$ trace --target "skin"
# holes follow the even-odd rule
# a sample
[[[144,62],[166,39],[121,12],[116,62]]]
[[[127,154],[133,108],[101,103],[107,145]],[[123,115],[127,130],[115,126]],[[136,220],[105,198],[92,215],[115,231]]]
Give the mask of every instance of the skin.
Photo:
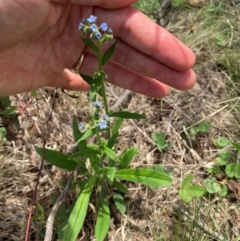
[[[92,14],[98,17],[97,24],[105,22],[112,28],[115,38],[112,42],[106,44],[105,48],[109,47],[115,41],[119,41],[116,50],[109,63],[105,67],[109,83],[155,98],[162,98],[169,92],[169,86],[177,89],[186,90],[192,87],[196,80],[195,74],[191,69],[195,61],[193,52],[167,31],[156,24],[143,14],[129,6],[137,0],[59,0],[52,1],[48,0],[1,0],[0,5],[0,24],[1,28],[0,49],[0,96],[5,96],[37,89],[44,86],[59,87],[63,89],[85,91],[89,90],[88,84],[78,75],[68,70],[75,68],[86,46],[81,41],[79,32],[77,27],[83,18],[87,18]],[[96,56],[86,47],[86,52],[80,72],[86,74],[96,71],[98,65]]]

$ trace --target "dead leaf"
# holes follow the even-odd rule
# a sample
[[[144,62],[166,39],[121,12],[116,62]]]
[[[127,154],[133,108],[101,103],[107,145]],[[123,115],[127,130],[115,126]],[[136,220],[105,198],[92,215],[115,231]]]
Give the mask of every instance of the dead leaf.
[[[240,184],[232,180],[230,180],[227,184],[228,188],[232,191],[237,199],[240,200]]]
[[[189,0],[189,3],[191,6],[199,8],[202,7],[205,0]]]

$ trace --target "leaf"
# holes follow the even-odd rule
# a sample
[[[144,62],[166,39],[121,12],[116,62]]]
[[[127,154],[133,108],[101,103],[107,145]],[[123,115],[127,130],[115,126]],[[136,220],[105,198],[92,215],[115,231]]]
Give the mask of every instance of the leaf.
[[[184,178],[181,184],[181,188],[185,188],[189,186],[193,179],[193,177],[190,173],[188,176],[184,177]]]
[[[87,138],[92,136],[95,132],[95,130],[91,129],[90,129],[85,132],[84,133],[81,137],[77,142],[78,143],[82,141],[87,139]]]
[[[11,114],[16,111],[18,107],[16,106],[13,106],[9,107],[9,108],[5,110],[0,112],[0,115],[6,116]]]
[[[117,42],[113,44],[104,54],[101,61],[102,62],[102,66],[104,66],[111,57],[113,54],[115,50],[116,46],[118,42]]]
[[[90,196],[95,183],[96,177],[91,177],[93,178],[90,178],[82,191],[79,196],[70,215],[68,222],[68,224],[64,233],[64,236],[63,241],[76,241],[78,235],[82,228],[87,212]]]
[[[221,191],[220,189],[219,195],[223,197],[227,195],[228,191],[228,187],[225,185],[221,185]]]
[[[123,169],[117,170],[115,174],[115,178],[117,178],[125,180],[143,184],[148,186],[156,188],[162,186],[167,186],[171,185],[172,181],[172,180],[169,176],[162,173],[157,172],[153,170],[144,169],[138,168],[134,168],[136,169]]]
[[[168,171],[164,169],[164,168],[161,164],[157,164],[156,166],[155,164],[154,170],[161,173],[168,175],[169,175],[171,171]]]
[[[115,187],[121,192],[125,194],[128,194],[129,192],[126,186],[119,182],[115,180],[114,181],[112,185]]]
[[[93,41],[88,38],[85,38],[81,37],[82,41],[95,52],[98,53],[98,49],[96,45],[95,45]]]
[[[234,177],[238,178],[239,180],[240,176],[240,164],[238,163],[231,163],[227,165],[225,169],[225,172],[227,176],[231,178]]]
[[[187,186],[186,190],[191,196],[196,197],[202,197],[204,195],[205,191],[205,190],[202,186],[198,185],[192,185],[188,187]]]
[[[225,165],[230,161],[231,157],[231,153],[229,151],[223,150],[219,153],[219,157],[216,158],[216,162],[220,165]]]
[[[211,123],[209,122],[204,121],[202,122],[198,125],[198,132],[206,133],[209,132],[211,125]]]
[[[125,213],[126,211],[126,205],[124,201],[124,197],[123,199],[122,195],[118,194],[119,193],[114,193],[113,196],[113,200],[116,206],[119,210],[121,213]]]
[[[182,200],[186,202],[191,202],[192,198],[192,196],[188,193],[186,189],[180,189],[179,191],[179,195]]]
[[[203,181],[203,183],[205,187],[207,192],[212,193],[219,193],[220,189],[221,190],[219,182],[218,184],[217,181],[215,177],[211,177],[213,178],[208,178]]]
[[[45,148],[46,149],[40,148],[35,148],[36,152],[43,158],[48,162],[60,168],[65,169],[70,171],[74,171],[77,165],[77,164],[75,161],[71,160],[69,160],[69,156],[60,152]]]
[[[112,133],[112,134],[107,144],[107,147],[111,149],[113,148],[117,140],[117,138],[119,134],[119,132],[115,132],[117,133]]]
[[[228,183],[226,184],[228,187],[234,194],[237,199],[240,200],[240,184],[232,180],[228,181],[230,182],[226,182]]]
[[[0,102],[4,107],[9,106],[11,105],[11,101],[9,97],[10,96],[5,96],[7,97],[0,97]]]
[[[225,137],[220,137],[219,139],[215,141],[218,148],[224,148],[225,147],[229,144],[229,140]]]
[[[116,132],[117,134],[122,124],[123,120],[122,118],[117,117],[115,120],[114,127],[113,125],[112,132],[113,136]]]
[[[101,90],[101,83],[100,78],[95,78],[93,84],[92,82],[91,88],[89,92],[90,101],[95,101],[96,99],[96,93],[100,94],[101,96],[100,92],[101,94],[100,88]]]
[[[82,134],[79,129],[77,118],[75,115],[73,118],[72,125],[73,131],[74,141],[76,142],[81,138]]]
[[[118,117],[126,119],[146,119],[146,116],[143,114],[135,113],[131,112],[133,113],[126,111],[121,111],[119,112],[114,112],[109,114],[110,117]]]
[[[237,142],[232,142],[231,144],[238,152],[240,155],[240,144],[236,143]]]
[[[115,161],[117,161],[116,153],[112,150],[106,146],[104,145],[102,148],[104,153],[111,159]]]
[[[96,240],[99,241],[103,241],[105,238],[108,232],[110,225],[110,212],[108,199],[105,197],[103,200],[101,207],[100,207],[98,215],[96,224],[95,229]]]
[[[104,168],[100,168],[99,171],[96,172],[99,174],[103,174],[108,178],[111,183],[113,183],[114,177],[115,177],[116,169],[117,168],[111,167],[102,167]]]
[[[160,132],[162,133],[153,133],[155,132],[151,133],[151,136],[153,140],[157,145],[158,150],[161,151],[168,147],[169,145],[169,143],[165,141],[165,137],[164,133]]]
[[[129,149],[125,149],[121,154],[120,159],[119,157],[120,161],[119,169],[124,169],[128,167],[128,166],[131,162],[134,156],[139,154],[140,152],[134,147],[133,147]]]
[[[81,72],[80,75],[83,79],[85,82],[86,82],[91,86],[94,80],[94,78],[83,74]]]

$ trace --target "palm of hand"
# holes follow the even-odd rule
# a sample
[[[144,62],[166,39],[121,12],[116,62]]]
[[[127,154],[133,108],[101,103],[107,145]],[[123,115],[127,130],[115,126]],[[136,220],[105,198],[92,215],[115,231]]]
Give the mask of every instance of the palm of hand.
[[[17,88],[17,92],[35,89],[46,85],[55,86],[60,86],[66,82],[66,78],[71,81],[71,71],[64,71],[65,68],[72,68],[77,61],[84,47],[80,39],[79,34],[76,30],[80,19],[80,6],[72,6],[68,4],[52,4],[45,0],[39,1],[32,1],[32,4],[23,4],[24,0],[19,0],[15,10],[20,18],[15,20],[19,26],[10,26],[17,30],[12,32],[12,42],[7,42],[11,46],[0,52],[0,59],[5,60],[1,64],[0,71],[5,73],[6,82],[14,79],[14,83],[8,88]],[[9,71],[9,67],[17,72]],[[50,82],[54,79],[56,83]],[[12,30],[9,27],[8,31]]]

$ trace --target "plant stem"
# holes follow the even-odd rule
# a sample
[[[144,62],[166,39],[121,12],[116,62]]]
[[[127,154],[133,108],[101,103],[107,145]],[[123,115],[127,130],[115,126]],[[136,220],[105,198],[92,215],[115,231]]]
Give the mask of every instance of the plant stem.
[[[106,115],[109,115],[109,113],[107,101],[106,95],[105,86],[102,74],[102,53],[101,44],[99,40],[98,42],[98,63],[99,73],[101,74],[100,78],[101,84],[101,89],[104,105]],[[109,140],[111,135],[110,130],[110,123],[111,122],[107,121],[108,126],[107,131],[108,138]]]

